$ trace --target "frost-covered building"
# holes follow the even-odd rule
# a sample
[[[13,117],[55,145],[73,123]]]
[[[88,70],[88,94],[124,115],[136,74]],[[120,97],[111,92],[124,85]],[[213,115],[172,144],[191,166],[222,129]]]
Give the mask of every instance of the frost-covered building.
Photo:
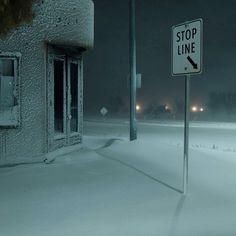
[[[12,32],[4,39],[0,40],[0,164],[19,162],[24,162],[29,159],[38,160],[46,153],[50,152],[64,146],[68,146],[82,142],[83,91],[83,53],[93,46],[94,16],[94,6],[92,0],[44,0],[35,2],[34,9],[35,15],[32,24],[23,26]]]

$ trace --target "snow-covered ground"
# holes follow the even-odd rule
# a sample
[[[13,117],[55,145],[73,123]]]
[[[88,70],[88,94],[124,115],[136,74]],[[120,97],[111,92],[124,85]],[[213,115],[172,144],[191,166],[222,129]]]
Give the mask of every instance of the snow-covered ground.
[[[225,236],[236,235],[236,125],[224,123],[192,123],[190,130],[189,190],[188,195],[184,197],[180,192],[182,185],[183,145],[183,123],[174,122],[139,122],[138,140],[132,143],[128,142],[128,122],[85,122],[84,131],[85,135],[83,148],[57,157],[50,165],[43,164],[25,165],[0,169],[0,235],[9,236],[19,235],[30,236],[66,235],[105,236],[153,236]]]

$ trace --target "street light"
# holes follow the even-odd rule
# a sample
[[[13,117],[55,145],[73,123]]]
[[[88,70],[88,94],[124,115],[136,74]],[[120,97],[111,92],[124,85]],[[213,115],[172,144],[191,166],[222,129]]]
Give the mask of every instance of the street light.
[[[192,112],[197,112],[197,107],[195,106],[192,107]]]
[[[137,112],[141,111],[141,106],[137,104],[136,106],[136,110]]]

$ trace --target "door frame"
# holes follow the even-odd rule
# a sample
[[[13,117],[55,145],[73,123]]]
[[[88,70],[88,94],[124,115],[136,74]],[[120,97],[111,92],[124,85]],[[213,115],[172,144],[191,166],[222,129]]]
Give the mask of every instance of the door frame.
[[[81,142],[82,131],[81,127],[82,123],[82,104],[83,99],[81,95],[82,89],[82,61],[81,57],[73,55],[69,57],[68,56],[67,65],[67,76],[68,94],[67,107],[68,111],[67,113],[69,117],[68,118],[70,122],[67,122],[68,128],[67,126],[68,134],[68,145],[72,145]],[[71,129],[71,116],[72,116],[71,111],[71,104],[72,100],[71,89],[71,69],[70,64],[77,64],[78,71],[77,74],[78,81],[77,82],[77,131],[72,133]]]
[[[55,150],[62,147],[76,144],[81,143],[82,139],[82,106],[83,102],[82,93],[83,86],[82,67],[82,59],[81,54],[75,53],[73,51],[66,49],[56,48],[49,45],[47,55],[47,142],[48,152]],[[63,133],[56,135],[55,130],[54,121],[55,123],[54,94],[54,60],[60,60],[64,62],[63,65]],[[78,132],[71,132],[70,128],[71,116],[71,103],[70,70],[70,63],[76,61],[78,65],[78,73],[77,77],[78,81],[77,95],[78,97],[77,106],[77,116]]]

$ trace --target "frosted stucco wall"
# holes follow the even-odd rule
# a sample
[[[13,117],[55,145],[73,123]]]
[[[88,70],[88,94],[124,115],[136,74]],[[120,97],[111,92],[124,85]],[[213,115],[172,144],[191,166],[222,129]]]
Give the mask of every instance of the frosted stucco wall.
[[[46,98],[47,92],[46,61],[46,47],[47,43],[73,47],[82,47],[86,49],[93,47],[93,28],[94,8],[92,0],[46,0],[35,3],[35,17],[31,25],[22,26],[17,30],[9,34],[7,38],[0,41],[0,52],[20,52],[22,56],[20,64],[20,81],[21,125],[17,128],[0,128],[0,164],[25,161],[32,158],[35,160],[47,151],[47,115]]]

